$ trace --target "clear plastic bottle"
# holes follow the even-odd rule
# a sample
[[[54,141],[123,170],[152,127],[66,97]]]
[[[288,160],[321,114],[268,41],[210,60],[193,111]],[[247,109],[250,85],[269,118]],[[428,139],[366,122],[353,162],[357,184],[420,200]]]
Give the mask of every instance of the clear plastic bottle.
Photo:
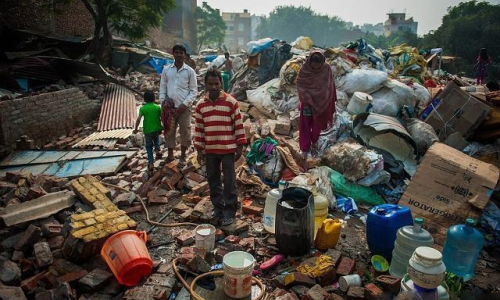
[[[484,244],[484,238],[481,233],[474,228],[475,222],[473,219],[467,219],[465,224],[455,225],[449,228],[447,232],[447,238],[443,250],[443,259],[448,271],[463,278],[465,282],[474,277],[474,270],[477,259]]]
[[[407,272],[409,261],[416,248],[423,246],[432,247],[434,243],[434,239],[430,233],[421,227],[424,221],[422,218],[414,218],[414,225],[404,226],[398,230],[393,252],[392,253],[392,259],[389,271],[392,276],[402,278]]]

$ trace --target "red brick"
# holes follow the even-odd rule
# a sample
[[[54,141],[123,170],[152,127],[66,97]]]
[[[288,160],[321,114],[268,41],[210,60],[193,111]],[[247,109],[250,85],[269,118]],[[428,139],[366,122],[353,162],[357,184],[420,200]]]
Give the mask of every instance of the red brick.
[[[246,248],[254,249],[255,247],[255,239],[254,237],[250,237],[248,238],[244,238],[240,240],[239,245]]]
[[[21,283],[21,287],[25,293],[29,294],[33,292],[38,286],[38,284],[45,276],[48,271],[43,271],[45,272],[41,272],[29,278],[22,281]]]
[[[401,286],[401,280],[395,277],[388,275],[381,275],[376,278],[376,281],[384,290],[392,293],[395,294],[399,293]]]
[[[208,182],[203,182],[192,189],[193,194],[198,195],[199,195],[205,191],[209,189],[209,187]]]
[[[41,227],[41,229],[43,236],[48,238],[56,236],[61,234],[63,226],[64,225],[57,223],[51,222],[49,223],[43,224]]]
[[[251,205],[249,206],[242,206],[242,209],[243,213],[247,214],[251,214],[261,216],[263,213],[264,209],[265,208]]]
[[[354,272],[356,266],[356,262],[354,260],[347,257],[343,257],[337,269],[337,274],[339,277],[348,275]]]
[[[180,202],[173,208],[173,212],[177,214],[182,214],[188,210],[191,209],[190,207],[181,202]]]
[[[179,234],[176,238],[177,243],[181,246],[186,246],[194,243],[194,235],[193,231],[185,230]]]
[[[366,285],[365,286],[365,298],[368,300],[381,300],[383,296],[383,291],[377,286],[374,284],[370,283]]]
[[[24,255],[25,254],[21,251],[16,251],[18,250],[14,251],[12,255],[11,260],[15,262],[19,262],[20,260],[25,258]]]
[[[129,214],[137,212],[141,212],[143,209],[144,208],[140,205],[136,205],[138,206],[132,206],[128,208],[122,210],[127,214]]]
[[[26,201],[38,198],[47,194],[47,192],[42,189],[42,188],[38,186],[34,186],[30,188],[25,198]]]
[[[202,176],[195,172],[191,172],[186,175],[186,178],[195,182],[200,183],[204,182],[207,179],[203,176]]]
[[[198,203],[203,199],[202,197],[190,194],[185,194],[182,196],[182,200],[185,202],[197,204]]]
[[[41,229],[31,224],[29,226],[23,234],[15,244],[14,247],[17,250],[22,250],[24,251],[31,246],[37,241],[40,239],[41,235]]]
[[[223,231],[219,229],[217,229],[215,233],[215,237],[216,241],[217,241],[221,240],[225,238],[225,235]]]
[[[85,270],[78,270],[80,271],[76,271],[68,273],[57,278],[58,282],[61,283],[67,282],[69,283],[80,279],[86,275],[87,275],[88,272]]]
[[[306,293],[302,299],[303,300],[324,300],[327,296],[328,298],[328,293],[324,290],[322,289],[320,285],[315,285],[308,291]]]
[[[239,243],[240,239],[238,236],[232,235],[230,235],[226,237],[225,240],[226,243],[235,244]]]
[[[291,273],[290,273],[285,276],[285,284],[287,288],[288,288],[295,285],[302,285],[308,287],[312,287],[316,285],[316,281],[310,277],[301,273],[295,272]]]
[[[334,265],[334,267],[338,267],[339,264],[342,256],[341,252],[337,250],[333,249],[330,249],[324,254],[328,256],[333,259]]]
[[[361,287],[350,287],[347,294],[347,300],[361,300],[365,299],[365,289]]]

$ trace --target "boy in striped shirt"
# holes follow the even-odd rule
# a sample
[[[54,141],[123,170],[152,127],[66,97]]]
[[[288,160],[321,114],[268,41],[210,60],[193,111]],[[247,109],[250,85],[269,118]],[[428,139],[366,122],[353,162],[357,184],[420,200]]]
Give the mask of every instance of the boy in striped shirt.
[[[205,161],[207,172],[207,179],[209,184],[211,201],[214,207],[212,219],[218,224],[222,218],[222,226],[227,226],[233,223],[237,209],[237,190],[235,168],[235,163],[242,155],[243,147],[247,142],[238,103],[232,96],[222,91],[222,77],[220,72],[216,69],[207,71],[205,77],[206,95],[197,103],[195,111],[195,124],[194,145],[197,150],[199,162]],[[221,183],[221,164],[224,177],[224,189]]]

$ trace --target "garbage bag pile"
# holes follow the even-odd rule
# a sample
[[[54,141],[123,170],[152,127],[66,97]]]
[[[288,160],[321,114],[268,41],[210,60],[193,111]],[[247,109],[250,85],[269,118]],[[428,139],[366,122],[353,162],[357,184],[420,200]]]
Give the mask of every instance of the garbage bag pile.
[[[308,189],[314,188],[329,199],[331,209],[337,209],[337,199],[348,199],[357,205],[370,206],[386,203],[399,203],[416,174],[429,149],[437,143],[446,143],[450,149],[476,149],[466,154],[472,156],[485,145],[475,143],[470,147],[475,130],[486,117],[472,119],[464,108],[471,104],[471,108],[477,108],[479,104],[471,103],[478,95],[478,90],[467,87],[467,81],[454,76],[434,77],[427,68],[425,59],[416,48],[404,44],[388,49],[376,49],[362,39],[337,48],[317,49],[308,37],[300,37],[290,45],[273,39],[262,40],[249,44],[249,52],[255,55],[249,57],[246,65],[233,77],[231,91],[245,106],[247,132],[252,134],[251,150],[247,156],[248,175],[255,176],[269,187],[276,187],[281,179]],[[300,123],[299,102],[296,86],[297,75],[312,50],[322,51],[332,71],[336,86],[337,100],[333,125],[321,133],[319,139],[313,146],[313,158],[304,157],[299,146],[299,127]],[[302,173],[297,175],[297,166],[292,173],[277,148],[287,149]],[[253,161],[256,151],[270,143],[269,138],[276,143],[273,149],[259,160]],[[500,160],[494,160],[491,155],[473,158],[493,164],[492,168],[500,167]],[[451,94],[464,97],[458,108],[454,103]],[[490,224],[493,217],[490,209],[483,224]],[[490,226],[490,236],[498,236],[498,228]],[[488,115],[491,110],[484,109],[479,115]],[[443,126],[448,130],[447,135],[442,135]],[[428,87],[422,83],[430,81],[434,83]],[[429,180],[434,180],[430,171]]]

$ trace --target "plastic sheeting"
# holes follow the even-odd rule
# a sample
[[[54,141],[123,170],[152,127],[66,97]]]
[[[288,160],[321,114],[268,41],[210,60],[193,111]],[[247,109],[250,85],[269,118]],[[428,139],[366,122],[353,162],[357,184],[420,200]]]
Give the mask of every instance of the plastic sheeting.
[[[260,53],[264,50],[272,46],[274,42],[278,41],[277,39],[265,38],[255,41],[251,41],[247,44],[247,48],[249,55],[250,56],[254,56]]]
[[[262,51],[261,53],[258,73],[259,75],[259,84],[261,85],[265,83],[274,78],[279,77],[280,69],[292,56],[290,53],[291,47],[289,44],[281,44],[277,43],[277,44]]]
[[[366,145],[375,149],[384,156],[384,161],[394,159],[403,163],[405,171],[412,177],[415,173],[417,165],[416,159],[417,151],[417,146],[410,135],[397,119],[382,115],[371,113],[364,113],[357,116],[353,122],[353,131],[356,137]]]
[[[396,117],[401,109],[406,105],[411,107],[415,107],[416,101],[413,89],[397,80],[391,80],[386,82],[382,88],[374,93],[370,94],[373,98],[372,103],[372,109],[371,111],[375,113],[393,117]]]
[[[287,89],[282,89],[280,83],[280,79],[276,78],[260,86],[256,90],[247,90],[247,98],[249,102],[261,111],[274,113],[276,116],[293,110],[298,109],[299,101],[296,91],[293,91],[294,87]]]
[[[362,70],[364,69],[354,69],[352,72],[347,74],[338,80],[338,84],[337,88],[345,92],[350,95],[354,94],[356,92],[362,92],[370,94],[380,89],[384,84],[387,80],[388,76],[387,73],[380,71],[372,69]]]

